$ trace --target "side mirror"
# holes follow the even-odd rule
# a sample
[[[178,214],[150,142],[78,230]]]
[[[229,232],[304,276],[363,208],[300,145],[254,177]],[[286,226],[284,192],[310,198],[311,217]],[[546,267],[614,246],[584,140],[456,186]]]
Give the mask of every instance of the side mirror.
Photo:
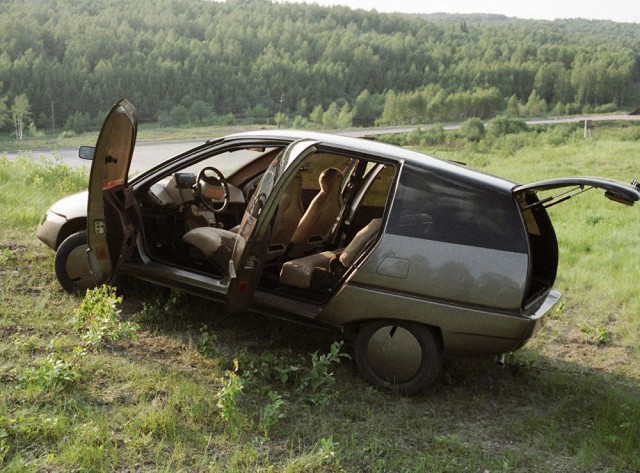
[[[95,147],[87,146],[82,146],[79,148],[79,152],[78,157],[81,159],[89,160],[93,160],[95,152]]]

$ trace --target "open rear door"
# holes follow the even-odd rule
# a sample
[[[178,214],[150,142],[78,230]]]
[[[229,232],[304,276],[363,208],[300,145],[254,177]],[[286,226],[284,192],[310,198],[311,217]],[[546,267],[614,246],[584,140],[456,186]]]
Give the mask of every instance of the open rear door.
[[[517,186],[513,190],[513,194],[542,191],[549,191],[559,189],[564,189],[553,195],[531,204],[530,207],[541,205],[548,207],[565,201],[578,194],[595,188],[605,190],[604,196],[609,199],[630,206],[640,199],[640,184],[635,180],[630,184],[625,184],[621,182],[601,178],[587,177],[570,177],[553,179]]]
[[[132,204],[132,198],[127,198],[130,194],[126,192],[127,178],[137,134],[137,124],[135,108],[128,101],[123,99],[114,106],[105,119],[97,141],[90,174],[87,219],[88,257],[90,269],[97,286],[110,281],[115,270],[129,254],[135,242],[135,229],[126,215]]]
[[[261,273],[269,242],[271,221],[278,207],[280,199],[289,182],[294,178],[303,160],[316,150],[317,141],[309,139],[302,139],[291,144],[279,154],[269,166],[263,175],[259,184],[248,204],[238,231],[238,235],[229,264],[229,275],[230,279],[227,296],[227,311],[231,313],[247,309],[257,286]]]

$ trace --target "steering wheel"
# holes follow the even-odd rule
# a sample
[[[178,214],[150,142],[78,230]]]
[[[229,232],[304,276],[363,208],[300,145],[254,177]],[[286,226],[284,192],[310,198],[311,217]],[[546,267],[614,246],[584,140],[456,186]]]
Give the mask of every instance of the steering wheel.
[[[226,179],[220,171],[213,167],[208,166],[201,169],[198,175],[196,183],[195,196],[204,206],[207,209],[215,213],[223,211],[228,207],[230,196],[229,186]]]

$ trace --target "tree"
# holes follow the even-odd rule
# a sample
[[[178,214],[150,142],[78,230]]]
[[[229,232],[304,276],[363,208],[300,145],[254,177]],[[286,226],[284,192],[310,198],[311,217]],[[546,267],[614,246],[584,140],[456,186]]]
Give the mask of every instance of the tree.
[[[352,120],[353,116],[347,101],[340,110],[337,121],[337,128],[348,128],[352,126]]]
[[[406,108],[404,102],[401,97],[392,90],[390,90],[385,97],[384,109],[380,118],[380,123],[385,124],[392,125],[400,123],[402,119],[406,114],[404,112]]]
[[[314,107],[310,115],[309,116],[310,121],[318,125],[322,124],[322,123],[324,112],[322,105],[316,105],[318,106]]]
[[[531,93],[528,99],[526,107],[528,114],[532,116],[540,116],[547,111],[547,105],[546,101],[542,98],[540,98],[535,89]]]
[[[515,94],[511,96],[507,99],[506,109],[505,113],[507,117],[520,117],[520,103]]]
[[[278,128],[282,128],[287,126],[287,117],[285,113],[281,112],[277,112],[274,117],[274,121],[276,125]]]
[[[7,97],[4,97],[0,98],[0,129],[4,128],[11,120],[10,117],[10,113],[8,108],[7,107]],[[2,85],[0,82],[0,89]]]
[[[208,123],[211,119],[213,112],[212,108],[205,102],[201,100],[195,100],[191,105],[189,109],[189,113],[190,121],[195,124],[204,124]]]
[[[28,120],[30,117],[30,107],[28,97],[24,94],[20,94],[14,98],[14,102],[11,111],[12,116],[15,128],[16,138],[18,140],[24,140],[24,130]]]
[[[338,127],[338,119],[340,112],[337,104],[334,100],[330,105],[324,113],[322,117],[322,123],[325,128],[334,129]]]

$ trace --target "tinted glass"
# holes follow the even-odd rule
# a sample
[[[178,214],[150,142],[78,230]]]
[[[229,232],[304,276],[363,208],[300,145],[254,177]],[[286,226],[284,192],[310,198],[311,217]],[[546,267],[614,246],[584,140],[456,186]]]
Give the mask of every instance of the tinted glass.
[[[461,181],[458,176],[450,176],[416,168],[405,166],[402,172],[387,231],[394,234],[449,243],[525,253],[527,249],[523,226],[517,207],[510,194],[502,194]]]

